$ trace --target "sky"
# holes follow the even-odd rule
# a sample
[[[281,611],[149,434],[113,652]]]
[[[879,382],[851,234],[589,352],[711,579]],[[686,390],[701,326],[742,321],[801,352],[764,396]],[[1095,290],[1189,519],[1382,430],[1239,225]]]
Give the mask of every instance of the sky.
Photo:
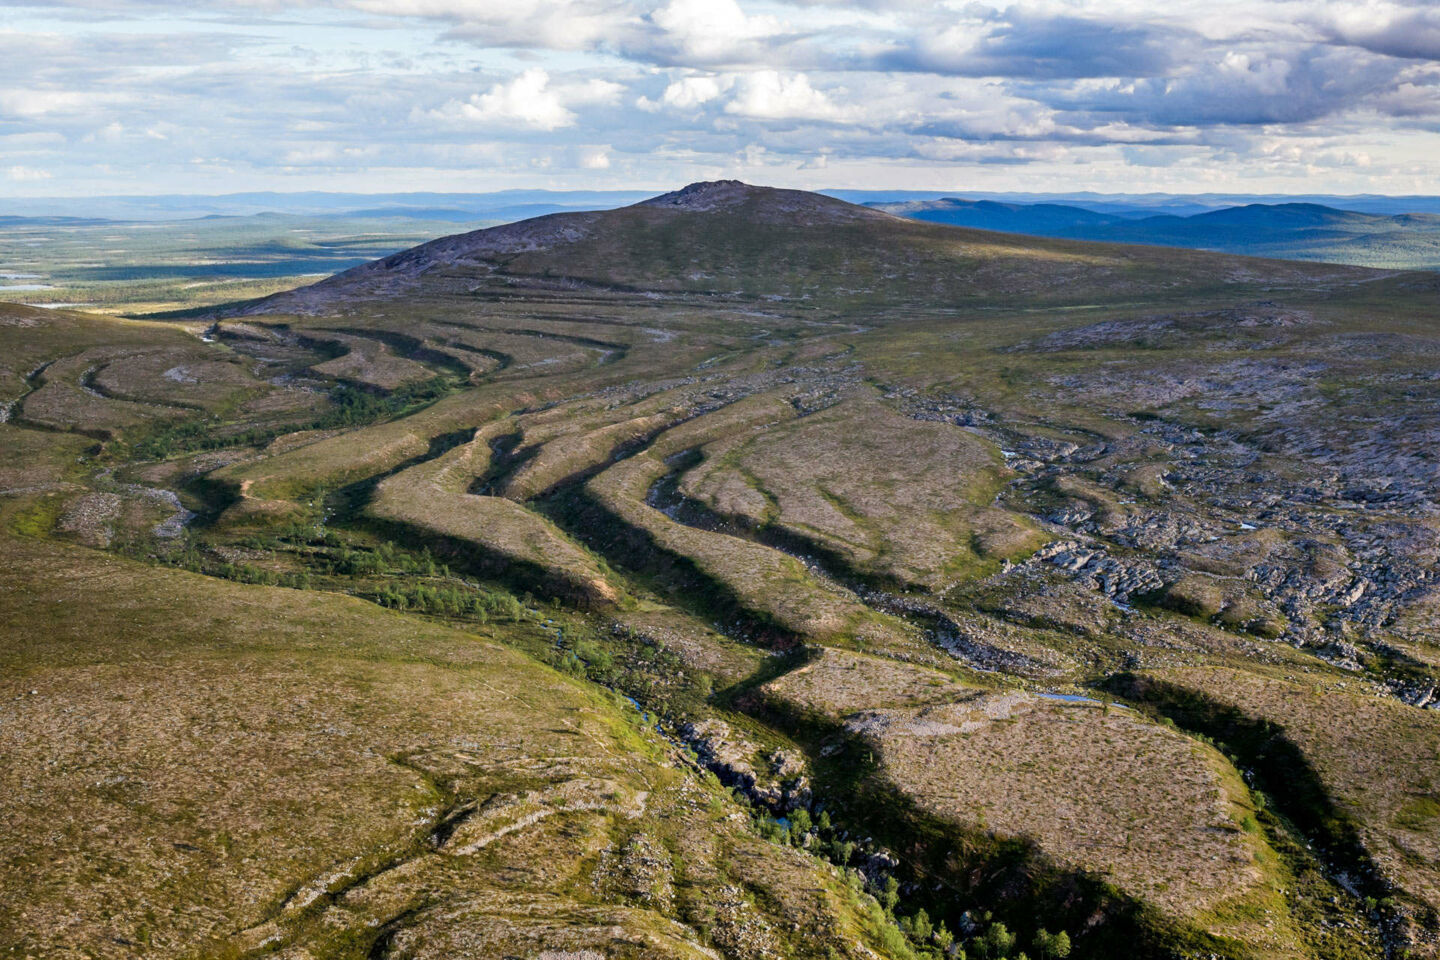
[[[1046,0],[1005,4],[908,0],[225,0],[66,0],[50,3],[0,1],[0,197],[320,190],[357,191],[656,188],[724,177],[791,187],[1027,191],[1440,194],[1440,0]]]

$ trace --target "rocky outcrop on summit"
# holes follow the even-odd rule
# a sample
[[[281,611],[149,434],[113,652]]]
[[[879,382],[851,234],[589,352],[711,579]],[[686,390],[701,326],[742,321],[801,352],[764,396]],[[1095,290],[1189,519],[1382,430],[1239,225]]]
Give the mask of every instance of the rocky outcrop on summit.
[[[886,221],[900,223],[901,219],[871,208],[863,207],[812,192],[753,186],[736,179],[693,183],[681,189],[640,202],[636,207],[704,212],[732,211],[744,207],[746,214],[757,222],[783,223],[793,225],[810,225],[827,222]]]

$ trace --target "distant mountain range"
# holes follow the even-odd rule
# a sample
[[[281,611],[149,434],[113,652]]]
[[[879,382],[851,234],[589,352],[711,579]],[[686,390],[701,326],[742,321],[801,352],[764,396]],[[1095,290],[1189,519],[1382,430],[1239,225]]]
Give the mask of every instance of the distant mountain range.
[[[1392,269],[1440,269],[1440,197],[1175,195],[1029,194],[969,194],[965,199],[936,192],[892,190],[832,190],[821,194],[914,219],[1033,236],[1173,246],[1279,258],[1342,263]],[[549,214],[616,209],[644,199],[644,191],[578,191],[510,190],[487,193],[241,193],[216,196],[173,195],[124,197],[0,199],[0,232],[39,227],[96,227],[111,221],[187,222],[209,218],[246,218],[256,222],[275,217],[323,218],[336,223],[328,232],[344,231],[343,221],[364,221],[366,233],[415,235],[414,225],[424,222],[433,236],[457,231],[446,226],[512,222]],[[236,220],[235,229],[250,231],[252,226]]]
[[[217,216],[251,216],[261,214],[284,214],[297,216],[390,217],[418,220],[463,222],[520,220],[556,212],[616,208],[650,197],[653,191],[580,191],[508,190],[484,193],[413,192],[409,193],[254,192],[219,195],[178,195],[29,198],[0,198],[0,217],[45,217],[96,218],[115,220],[173,220]],[[878,196],[870,199],[910,199]]]
[[[265,212],[305,216],[384,216],[449,221],[518,220],[555,212],[611,209],[638,202],[655,192],[642,190],[513,190],[467,193],[415,192],[402,193],[254,192],[219,195],[187,195],[0,198],[0,217],[60,217],[121,220],[170,220],[208,216],[248,216]],[[1440,212],[1440,196],[1322,195],[1293,196],[1273,195],[1203,194],[1006,193],[963,191],[972,200],[1021,205],[1060,205],[1132,219],[1161,215],[1188,216],[1245,204],[1315,203],[1340,210],[1383,215]],[[819,193],[859,204],[920,202],[958,196],[960,191],[952,190],[823,190]]]
[[[1171,246],[1277,258],[1342,263],[1381,268],[1440,268],[1440,213],[1379,214],[1340,209],[1315,203],[1290,202],[1271,204],[1253,203],[1186,215],[1163,214],[1143,217],[1055,203],[1021,203],[953,198],[869,204],[874,208],[918,220],[987,230],[1046,237]]]

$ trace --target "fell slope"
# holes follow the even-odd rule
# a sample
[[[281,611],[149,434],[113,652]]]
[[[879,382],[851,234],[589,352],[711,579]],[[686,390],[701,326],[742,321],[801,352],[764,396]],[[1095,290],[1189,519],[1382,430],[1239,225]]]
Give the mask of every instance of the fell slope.
[[[490,627],[480,636],[334,594],[241,585],[71,547],[5,536],[0,599],[0,748],[8,759],[0,775],[0,950],[7,956],[92,957],[502,955],[601,950],[614,957],[713,958],[710,945],[753,938],[784,955],[870,957],[875,928],[865,906],[832,873],[804,856],[763,842],[735,822],[734,806],[612,698],[568,679],[504,644],[523,625]],[[14,499],[3,504],[7,524],[16,517]]]
[[[579,292],[632,291],[751,298],[779,297],[812,302],[817,306],[1063,299],[1081,296],[1108,298],[1145,289],[1221,286],[1256,268],[1254,262],[1226,261],[1165,251],[1019,239],[980,231],[956,230],[914,222],[819,195],[722,182],[699,184],[618,210],[554,215],[441,239],[352,270],[302,290],[273,296],[241,310],[247,314],[345,310],[367,300],[389,299],[415,292],[502,290],[520,287]],[[1273,280],[1295,282],[1345,275],[1330,269],[1276,263],[1262,268]]]
[[[169,836],[216,855],[185,875],[224,909],[207,930],[241,952],[386,957],[592,949],[603,956],[938,956],[955,940],[973,954],[1050,951],[1063,929],[1076,957],[1351,958],[1434,954],[1440,925],[1423,795],[1403,810],[1368,801],[1355,810],[1343,863],[1325,824],[1368,775],[1367,740],[1416,736],[1427,724],[1365,723],[1340,750],[1259,696],[1238,728],[1209,722],[1238,689],[1190,684],[1203,707],[1184,714],[1146,691],[1179,675],[1349,685],[1372,717],[1405,718],[1434,703],[1435,461],[1438,335],[1435,278],[1172,250],[1025,239],[908,221],[825,198],[722,181],[607,213],[566,214],[437,241],[294,292],[184,325],[88,325],[51,342],[18,325],[0,331],[58,370],[95,415],[38,422],[33,380],[17,387],[0,498],[17,549],[11,662],[64,695],[14,719],[30,770],[84,772],[53,787],[81,794],[107,770],[146,782],[115,789],[129,819],[106,840],[65,832],[48,860],[38,798],[22,780],[0,805],[22,830],[11,868],[51,899],[2,901],[9,947],[37,920],[66,910],[100,943],[109,920],[77,863],[171,871]],[[213,743],[234,744],[247,779],[280,769],[277,797],[336,796],[376,772],[364,831],[301,817],[324,838],[229,863],[197,831],[205,818],[156,786],[172,776],[201,796],[220,774]],[[1285,755],[1323,777],[1246,779],[1264,758],[1245,736],[1295,722]],[[165,893],[167,944],[198,933],[190,886]],[[233,815],[283,834],[284,822],[246,778]],[[94,745],[91,766],[34,732],[60,722]],[[183,380],[157,394],[150,380],[184,342]],[[122,938],[137,944],[144,910],[117,893]],[[90,618],[47,602],[82,587],[99,597]],[[166,705],[204,685],[216,691],[208,712]],[[144,701],[106,700],[133,667]],[[173,402],[174,416],[135,418],[129,404]],[[134,735],[101,744],[99,731],[133,719]],[[150,853],[119,856],[103,844],[139,839]],[[165,730],[199,730],[166,755]],[[1395,771],[1392,783],[1418,794],[1420,778]]]

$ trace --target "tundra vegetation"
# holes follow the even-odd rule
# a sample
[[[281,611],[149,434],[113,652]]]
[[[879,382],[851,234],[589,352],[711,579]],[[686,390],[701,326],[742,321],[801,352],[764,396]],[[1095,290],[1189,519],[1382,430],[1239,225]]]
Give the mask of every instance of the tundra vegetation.
[[[716,182],[606,213],[565,214],[441,239],[290,292],[186,315],[129,319],[0,304],[0,957],[346,958],[1198,958],[1344,960],[1440,955],[1440,816],[1437,610],[1440,281],[1430,275],[993,234],[902,219],[816,195]]]

